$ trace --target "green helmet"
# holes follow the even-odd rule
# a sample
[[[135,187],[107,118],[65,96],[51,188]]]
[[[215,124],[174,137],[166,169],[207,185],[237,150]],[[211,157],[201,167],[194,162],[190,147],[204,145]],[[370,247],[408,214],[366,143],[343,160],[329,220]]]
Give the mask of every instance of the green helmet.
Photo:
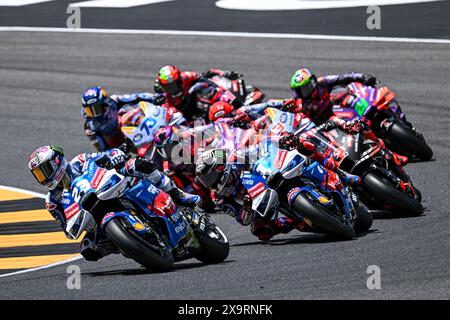
[[[291,82],[290,86],[292,91],[295,98],[309,99],[317,86],[317,78],[308,68],[303,68],[296,71],[291,78]]]

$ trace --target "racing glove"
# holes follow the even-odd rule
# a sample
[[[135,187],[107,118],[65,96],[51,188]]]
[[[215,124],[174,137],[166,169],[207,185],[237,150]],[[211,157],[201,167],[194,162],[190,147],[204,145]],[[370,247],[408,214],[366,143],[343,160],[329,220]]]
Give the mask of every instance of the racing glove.
[[[375,86],[377,83],[377,78],[370,74],[363,74],[363,83],[368,86]]]
[[[128,158],[127,156],[122,150],[118,149],[114,149],[108,156],[108,160],[106,164],[106,167],[111,168],[119,167],[124,165]]]
[[[153,102],[154,104],[159,106],[165,103],[166,101],[166,99],[164,95],[162,94],[156,94],[153,99]]]
[[[308,156],[312,155],[316,150],[316,146],[311,142],[303,138],[299,137],[292,133],[288,133],[282,137],[279,141],[279,146],[282,150],[283,149],[291,150],[295,148],[296,149],[302,154]]]
[[[290,112],[294,112],[297,107],[295,100],[291,98],[292,99],[287,99],[283,100],[282,105],[280,109],[281,111]]]

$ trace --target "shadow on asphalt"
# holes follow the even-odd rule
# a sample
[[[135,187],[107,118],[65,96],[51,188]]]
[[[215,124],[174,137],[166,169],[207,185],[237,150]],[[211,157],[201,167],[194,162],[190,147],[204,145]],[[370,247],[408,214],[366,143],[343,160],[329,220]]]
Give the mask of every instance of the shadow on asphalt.
[[[423,214],[418,216],[416,215],[409,214],[403,213],[394,213],[386,211],[379,211],[381,212],[372,213],[373,219],[376,220],[385,220],[402,219],[406,218],[410,219],[415,218],[421,218],[426,216],[426,214],[424,213]],[[428,209],[424,209],[424,212],[427,211],[431,211]]]
[[[379,233],[378,229],[372,229],[367,232],[358,234],[354,239],[350,240],[343,240],[339,238],[330,235],[318,234],[313,234],[301,235],[285,239],[278,239],[266,241],[258,241],[242,243],[234,244],[230,246],[234,247],[248,246],[259,245],[268,245],[275,246],[280,245],[303,244],[312,244],[329,243],[345,241],[353,241],[372,233]]]
[[[175,263],[173,270],[164,272],[154,271],[156,270],[147,269],[143,267],[138,268],[126,269],[112,270],[100,272],[96,272],[82,273],[82,275],[91,276],[93,277],[117,275],[133,276],[138,275],[145,275],[169,273],[176,272],[179,270],[185,270],[190,269],[201,268],[209,265],[201,262],[195,262],[193,263]],[[227,260],[221,263],[222,264],[232,263],[236,261],[233,260]]]

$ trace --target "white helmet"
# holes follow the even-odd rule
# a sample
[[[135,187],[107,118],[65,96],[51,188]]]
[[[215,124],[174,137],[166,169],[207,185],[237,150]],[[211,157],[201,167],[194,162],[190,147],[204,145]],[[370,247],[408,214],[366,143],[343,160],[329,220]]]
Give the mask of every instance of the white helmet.
[[[38,182],[52,190],[56,188],[64,178],[68,183],[70,180],[66,172],[67,166],[67,162],[64,157],[63,150],[56,146],[44,146],[35,150],[30,156],[28,166],[31,172]]]

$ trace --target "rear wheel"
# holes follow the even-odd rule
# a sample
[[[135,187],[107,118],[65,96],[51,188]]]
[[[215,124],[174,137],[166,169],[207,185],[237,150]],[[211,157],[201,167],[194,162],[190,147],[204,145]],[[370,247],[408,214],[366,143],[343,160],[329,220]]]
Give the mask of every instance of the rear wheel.
[[[105,227],[105,231],[109,239],[111,239],[124,255],[134,260],[147,268],[159,271],[166,271],[171,269],[174,263],[173,256],[160,236],[154,231],[151,234],[151,239],[145,239],[138,234],[132,227],[128,227],[126,222],[119,218],[115,218],[108,222]]]
[[[433,156],[433,152],[423,138],[415,133],[413,129],[401,123],[396,122],[392,126],[389,133],[386,137],[388,141],[388,147],[392,148],[396,152],[401,154],[412,155],[422,160],[427,161],[431,160]]]
[[[354,228],[350,225],[345,224],[337,218],[333,216],[324,209],[317,204],[316,204],[304,194],[299,194],[294,200],[292,204],[292,208],[302,216],[311,220],[313,227],[324,233],[337,236],[344,239],[352,239],[355,235]]]
[[[384,203],[391,205],[405,212],[405,213],[417,216],[422,214],[424,209],[420,202],[406,194],[397,189],[385,178],[373,172],[370,172],[364,176],[363,181],[363,185],[366,189],[371,194]]]

